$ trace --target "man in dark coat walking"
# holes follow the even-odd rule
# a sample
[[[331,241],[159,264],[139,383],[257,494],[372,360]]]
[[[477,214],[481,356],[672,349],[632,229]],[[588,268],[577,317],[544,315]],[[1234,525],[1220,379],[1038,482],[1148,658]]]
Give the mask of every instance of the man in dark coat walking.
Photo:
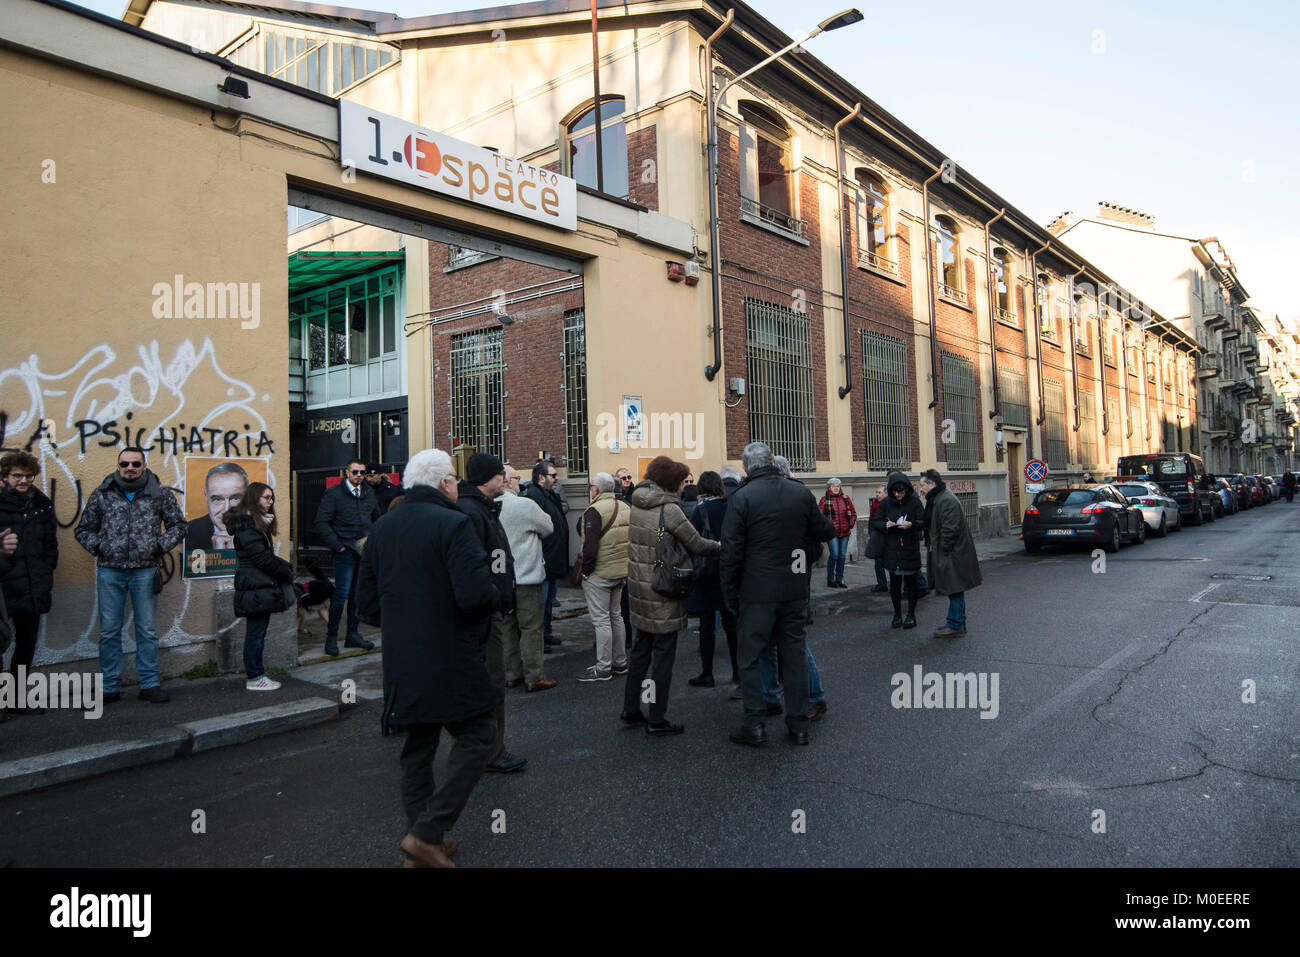
[[[919,486],[926,498],[924,517],[927,530],[927,543],[931,585],[937,592],[950,596],[946,626],[936,630],[935,637],[954,638],[966,635],[965,592],[982,583],[975,546],[960,503],[948,488],[937,470],[927,469],[920,475]]]
[[[414,455],[405,473],[406,496],[402,509],[376,522],[362,557],[357,595],[363,620],[383,628],[384,706],[381,729],[406,728],[407,734],[401,756],[402,796],[410,827],[401,844],[408,867],[451,867],[456,842],[445,834],[455,824],[491,757],[498,727],[493,712],[496,696],[485,660],[485,645],[500,595],[491,578],[489,561],[471,519],[457,508],[458,488],[449,455],[433,448]],[[454,738],[446,779],[435,789],[433,762],[442,729]]]
[[[784,667],[787,727],[796,743],[807,744],[809,678],[805,640],[806,610],[809,595],[808,542],[825,542],[834,537],[834,525],[819,511],[815,497],[803,486],[784,479],[776,466],[771,449],[765,443],[749,443],[741,457],[749,479],[729,499],[722,532],[720,576],[725,604],[737,614],[738,656],[745,707],[745,724],[730,735],[735,743],[758,745],[766,740],[764,721],[766,713],[758,659],[775,641]]]
[[[512,754],[504,748],[506,671],[505,664],[505,637],[508,617],[516,614],[514,562],[506,532],[500,521],[501,497],[505,490],[505,468],[499,457],[486,453],[475,453],[466,462],[466,479],[459,482],[457,507],[470,517],[477,535],[489,560],[489,572],[499,596],[498,610],[493,614],[486,649],[486,661],[496,697],[493,714],[498,725],[488,770],[495,772],[521,771],[527,759]]]
[[[1288,503],[1292,502],[1295,494],[1297,483],[1297,476],[1288,468],[1283,475],[1283,492]]]
[[[544,645],[550,647],[562,644],[560,640],[554,638],[552,630],[552,610],[560,581],[567,579],[570,570],[569,553],[569,527],[565,517],[567,506],[557,491],[558,475],[555,465],[547,459],[541,459],[532,468],[532,482],[522,493],[541,507],[552,519],[555,530],[552,534],[543,538],[543,556],[546,573],[544,615],[543,619]]]
[[[356,574],[363,548],[372,525],[380,516],[381,512],[374,492],[365,480],[367,469],[364,462],[355,459],[348,462],[345,480],[326,490],[317,512],[315,530],[334,555],[335,590],[331,599],[324,650],[327,655],[338,655],[337,639],[340,620],[346,603],[348,617],[345,647],[372,649],[375,644],[360,636],[356,594]]]

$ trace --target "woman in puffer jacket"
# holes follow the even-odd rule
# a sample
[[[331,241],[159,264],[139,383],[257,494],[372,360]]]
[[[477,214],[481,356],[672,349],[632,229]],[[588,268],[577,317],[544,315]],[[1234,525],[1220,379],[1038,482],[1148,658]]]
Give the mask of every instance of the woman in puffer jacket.
[[[252,482],[238,505],[231,507],[226,513],[225,526],[233,537],[238,561],[234,584],[235,589],[234,610],[237,616],[246,618],[244,657],[247,678],[246,689],[253,691],[274,691],[282,686],[267,675],[263,662],[264,645],[271,614],[285,610],[293,604],[293,595],[284,587],[293,583],[293,568],[288,562],[274,554],[274,542],[277,532],[273,490],[263,483]]]
[[[887,478],[888,495],[883,505],[870,521],[870,527],[884,537],[884,549],[881,560],[890,577],[890,594],[894,612],[891,627],[916,628],[915,611],[917,600],[917,573],[921,567],[920,542],[923,528],[924,510],[909,479],[903,473],[893,472]],[[902,597],[905,592],[907,599],[906,617],[902,613]]]

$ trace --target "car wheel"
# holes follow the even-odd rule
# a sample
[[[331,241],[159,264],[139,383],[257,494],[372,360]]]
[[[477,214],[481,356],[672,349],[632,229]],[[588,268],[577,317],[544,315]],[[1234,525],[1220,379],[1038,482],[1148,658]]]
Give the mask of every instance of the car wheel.
[[[1181,516],[1181,512],[1178,512],[1176,518],[1176,522],[1171,531],[1180,532],[1183,528]]]
[[[1206,517],[1206,523],[1213,523],[1216,519],[1216,514],[1212,506],[1211,508],[1207,510]]]
[[[1145,520],[1138,522],[1137,532],[1136,533],[1135,542],[1137,545],[1141,545],[1145,543],[1147,536]]]
[[[1158,537],[1162,538],[1167,536],[1168,530],[1166,517],[1162,513],[1160,523],[1154,534]]]
[[[1105,551],[1112,554],[1118,552],[1120,547],[1120,535],[1117,520],[1112,525],[1112,533],[1109,542],[1103,546]]]
[[[1038,554],[1041,548],[1041,544],[1025,540],[1024,546],[1027,553],[1032,554]]]
[[[1194,526],[1198,526],[1203,525],[1205,520],[1203,512],[1198,505],[1196,509],[1194,510],[1190,524]]]

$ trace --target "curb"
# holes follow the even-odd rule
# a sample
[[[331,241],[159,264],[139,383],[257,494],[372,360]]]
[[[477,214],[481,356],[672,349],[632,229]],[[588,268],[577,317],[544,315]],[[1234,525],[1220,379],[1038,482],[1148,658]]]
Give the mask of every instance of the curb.
[[[337,718],[340,713],[339,703],[320,697],[304,699],[187,723],[129,740],[119,739],[0,763],[0,798],[148,764],[235,744]]]

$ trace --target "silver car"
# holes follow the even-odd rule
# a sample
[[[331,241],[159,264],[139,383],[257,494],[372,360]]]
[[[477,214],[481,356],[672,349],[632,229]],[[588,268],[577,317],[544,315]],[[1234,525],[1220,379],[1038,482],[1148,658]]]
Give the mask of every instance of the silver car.
[[[1140,507],[1146,524],[1154,536],[1162,537],[1170,531],[1179,531],[1182,527],[1181,515],[1177,501],[1171,498],[1155,483],[1128,481],[1121,483],[1115,483],[1115,487],[1127,498],[1130,503]]]

